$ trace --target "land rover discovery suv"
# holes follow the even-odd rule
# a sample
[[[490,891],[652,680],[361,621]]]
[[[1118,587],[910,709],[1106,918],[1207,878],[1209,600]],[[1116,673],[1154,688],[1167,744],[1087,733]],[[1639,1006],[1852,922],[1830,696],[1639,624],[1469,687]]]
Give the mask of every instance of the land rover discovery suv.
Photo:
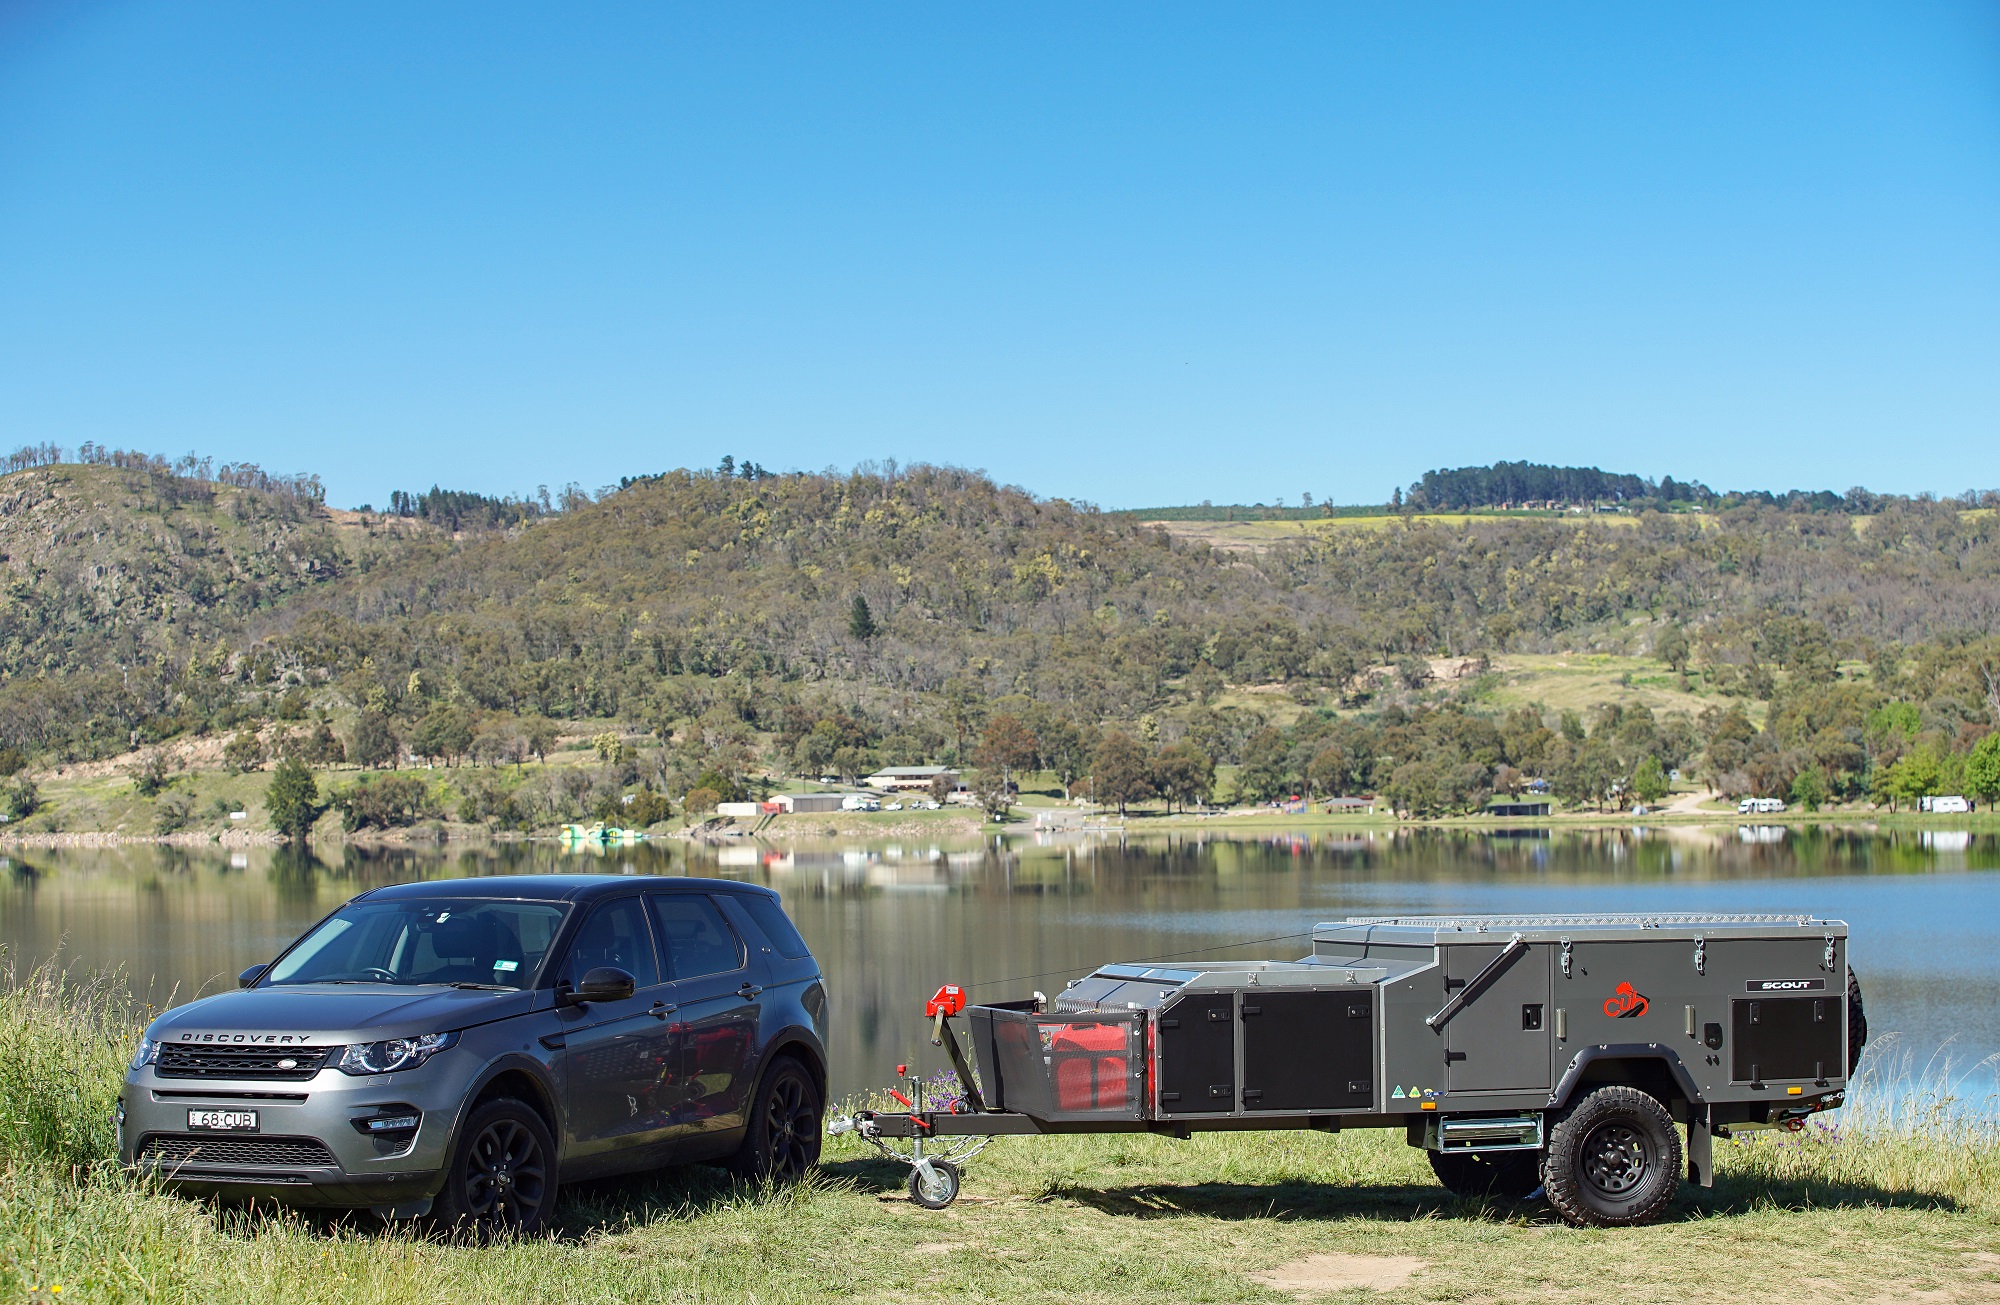
[[[442,1225],[535,1232],[551,1215],[559,1182],[686,1162],[721,1161],[743,1175],[795,1179],[818,1160],[826,1085],[826,996],[818,966],[770,890],[724,881],[653,877],[546,875],[423,882],[370,890],[346,903],[273,959],[243,972],[240,989],[169,1010],[150,1025],[136,1050],[117,1109],[123,1161],[187,1191],[372,1209],[386,1217],[430,1216]]]

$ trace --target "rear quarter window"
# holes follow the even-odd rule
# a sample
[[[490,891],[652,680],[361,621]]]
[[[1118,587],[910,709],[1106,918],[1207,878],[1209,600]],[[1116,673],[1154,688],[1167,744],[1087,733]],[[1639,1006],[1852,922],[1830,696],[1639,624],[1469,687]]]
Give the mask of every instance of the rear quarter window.
[[[776,899],[759,894],[745,893],[736,898],[778,953],[788,959],[801,959],[809,956],[809,948]]]

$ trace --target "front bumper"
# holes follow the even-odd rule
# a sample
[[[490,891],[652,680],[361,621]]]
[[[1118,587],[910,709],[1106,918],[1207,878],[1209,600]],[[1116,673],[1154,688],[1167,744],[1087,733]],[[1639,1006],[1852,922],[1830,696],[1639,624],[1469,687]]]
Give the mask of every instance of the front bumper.
[[[377,1076],[351,1076],[329,1067],[307,1081],[185,1079],[162,1077],[150,1066],[128,1072],[121,1098],[120,1157],[129,1171],[153,1175],[177,1189],[204,1194],[265,1197],[296,1205],[361,1206],[405,1204],[433,1195],[440,1187],[465,1097],[479,1066],[454,1048],[441,1053],[416,1070]],[[193,1132],[187,1128],[188,1109],[257,1110],[260,1124],[256,1133]],[[355,1121],[406,1111],[420,1115],[416,1129],[374,1135],[357,1129]]]

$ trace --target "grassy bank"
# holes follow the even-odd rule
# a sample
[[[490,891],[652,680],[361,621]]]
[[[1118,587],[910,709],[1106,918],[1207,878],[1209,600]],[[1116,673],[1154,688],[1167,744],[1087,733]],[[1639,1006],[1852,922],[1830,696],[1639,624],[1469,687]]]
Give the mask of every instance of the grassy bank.
[[[110,1104],[136,1025],[113,986],[74,988],[37,975],[0,988],[0,1300],[312,1302],[946,1301],[1635,1300],[1990,1300],[2000,1296],[2000,1141],[1990,1124],[1965,1132],[1920,1109],[1793,1136],[1764,1134],[1721,1148],[1717,1189],[1688,1193],[1668,1223],[1615,1233],[1569,1230],[1538,1208],[1455,1201],[1434,1184],[1421,1155],[1390,1134],[1205,1136],[1184,1143],[1140,1137],[1001,1140],[975,1163],[959,1206],[929,1214],[901,1200],[901,1173],[847,1138],[830,1147],[821,1178],[778,1193],[732,1186],[707,1169],[567,1189],[553,1238],[478,1248],[429,1243],[372,1221],[222,1209],[130,1184],[111,1168]]]

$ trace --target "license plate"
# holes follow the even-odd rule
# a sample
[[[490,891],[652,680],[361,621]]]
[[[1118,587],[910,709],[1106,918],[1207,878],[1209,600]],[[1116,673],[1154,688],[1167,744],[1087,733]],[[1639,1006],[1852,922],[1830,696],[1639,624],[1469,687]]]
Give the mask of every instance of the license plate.
[[[258,1112],[253,1110],[189,1109],[187,1113],[187,1126],[189,1130],[256,1132],[259,1126]]]

